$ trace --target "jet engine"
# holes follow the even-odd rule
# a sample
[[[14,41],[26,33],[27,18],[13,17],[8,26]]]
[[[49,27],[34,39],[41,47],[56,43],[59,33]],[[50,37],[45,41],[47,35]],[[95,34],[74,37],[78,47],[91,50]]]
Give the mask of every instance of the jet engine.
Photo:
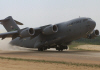
[[[93,33],[88,36],[89,39],[93,39],[98,36],[99,36],[99,30],[95,30],[92,32]]]
[[[57,32],[58,30],[58,29],[57,25],[51,25],[49,26],[45,28],[44,28],[42,33],[46,35],[52,34]]]
[[[20,33],[20,37],[24,38],[25,37],[29,37],[35,34],[35,30],[32,28],[25,28],[27,29],[23,29]]]

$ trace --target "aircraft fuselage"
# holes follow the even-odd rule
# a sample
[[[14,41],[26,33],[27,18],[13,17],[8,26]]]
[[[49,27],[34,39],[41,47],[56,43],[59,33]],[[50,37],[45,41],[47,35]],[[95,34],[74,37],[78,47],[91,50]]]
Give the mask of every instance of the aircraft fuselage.
[[[20,37],[18,37],[14,39],[10,42],[12,45],[15,45],[23,47],[32,48],[36,48],[46,46],[53,46],[57,45],[66,44],[67,46],[67,43],[77,39],[83,38],[84,37],[91,33],[94,29],[96,25],[95,21],[91,20],[93,19],[87,18],[76,18],[78,19],[74,19],[69,21],[56,24],[58,28],[58,32],[54,33],[55,34],[46,35],[40,34],[34,38],[30,39],[30,37],[20,39]]]

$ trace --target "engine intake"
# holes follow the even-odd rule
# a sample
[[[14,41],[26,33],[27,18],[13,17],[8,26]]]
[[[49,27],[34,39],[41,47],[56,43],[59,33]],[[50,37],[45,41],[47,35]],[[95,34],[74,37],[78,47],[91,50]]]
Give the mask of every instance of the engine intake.
[[[57,25],[52,25],[50,26],[49,26],[45,28],[44,28],[42,33],[46,35],[52,34],[57,32],[58,30],[58,29]]]
[[[98,36],[99,34],[99,30],[94,30],[92,34],[89,35],[89,39],[92,39]]]
[[[29,37],[34,35],[35,34],[35,30],[32,28],[27,28],[23,30],[20,32],[20,37],[24,38],[25,37]]]

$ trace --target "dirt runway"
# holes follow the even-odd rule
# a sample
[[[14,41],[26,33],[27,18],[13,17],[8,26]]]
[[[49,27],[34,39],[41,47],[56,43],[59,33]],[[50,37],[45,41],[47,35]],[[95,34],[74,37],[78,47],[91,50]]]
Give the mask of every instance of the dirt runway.
[[[23,51],[0,51],[0,57],[5,57],[18,58],[27,59],[42,60],[56,61],[71,62],[76,63],[80,63],[95,64],[100,64],[100,52],[84,51],[77,51],[73,50],[67,51],[59,52],[55,50],[49,50],[41,52],[40,52],[36,50],[27,50]],[[91,67],[80,66],[68,65],[60,64],[48,63],[34,62],[20,61],[16,61],[4,59],[0,59],[0,70],[33,70],[31,69],[36,70],[67,70],[65,69],[70,70],[81,70],[79,69],[84,70],[95,70],[93,69],[99,70],[99,68]]]
[[[58,61],[70,62],[81,63],[97,64],[100,64],[100,52],[99,52],[93,51],[95,52],[89,51],[72,51],[74,50],[67,51],[59,52],[55,50],[49,50],[41,52],[37,51],[38,50],[34,50],[28,51],[30,50],[26,51],[28,50],[24,51],[11,51],[13,52],[9,51],[0,51],[0,56],[7,57],[19,58],[30,59],[43,60]]]
[[[79,51],[71,50],[67,51],[59,52],[53,49],[41,52],[40,52],[35,49],[27,50],[22,48],[18,48],[17,46],[14,47],[13,45],[13,47],[8,44],[8,42],[12,39],[8,38],[10,39],[5,39],[1,41],[0,39],[1,43],[0,44],[0,50],[4,50],[2,51],[0,51],[0,56],[7,57],[11,57],[16,58],[14,57],[18,58],[31,59],[45,60],[58,61],[70,62],[83,63],[96,64],[100,64],[100,52],[98,51],[99,52],[93,51],[95,52],[91,51]],[[91,45],[89,46],[90,45],[86,46],[85,47],[86,49],[91,48]],[[96,47],[99,47],[100,47],[100,46],[96,46],[94,47],[93,45],[92,47],[93,49],[92,50]],[[99,49],[100,50],[99,48],[96,49]]]

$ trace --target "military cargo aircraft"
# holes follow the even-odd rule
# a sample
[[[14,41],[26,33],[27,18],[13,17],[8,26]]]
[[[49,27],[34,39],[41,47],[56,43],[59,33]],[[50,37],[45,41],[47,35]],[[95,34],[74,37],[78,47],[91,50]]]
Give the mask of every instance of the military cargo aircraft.
[[[52,25],[47,25],[36,28],[30,28],[28,27],[21,29],[17,26],[17,24],[20,25],[24,25],[20,22],[15,20],[10,16],[7,17],[7,18],[0,20],[1,24],[4,26],[7,31],[6,33],[2,33],[0,34],[0,38],[2,38],[2,40],[6,38],[11,37],[12,39],[13,40],[9,43],[12,45],[21,46],[19,47],[34,48],[38,48],[38,51],[42,51],[46,50],[50,48],[56,48],[56,50],[61,51],[65,50],[63,49],[68,49],[68,48],[67,44],[68,45],[74,40],[76,40],[82,38],[92,39],[98,36],[99,34],[99,30],[94,30],[95,26],[96,26],[96,22],[90,18],[82,17],[77,18],[69,21],[60,23],[54,25],[50,24]]]

